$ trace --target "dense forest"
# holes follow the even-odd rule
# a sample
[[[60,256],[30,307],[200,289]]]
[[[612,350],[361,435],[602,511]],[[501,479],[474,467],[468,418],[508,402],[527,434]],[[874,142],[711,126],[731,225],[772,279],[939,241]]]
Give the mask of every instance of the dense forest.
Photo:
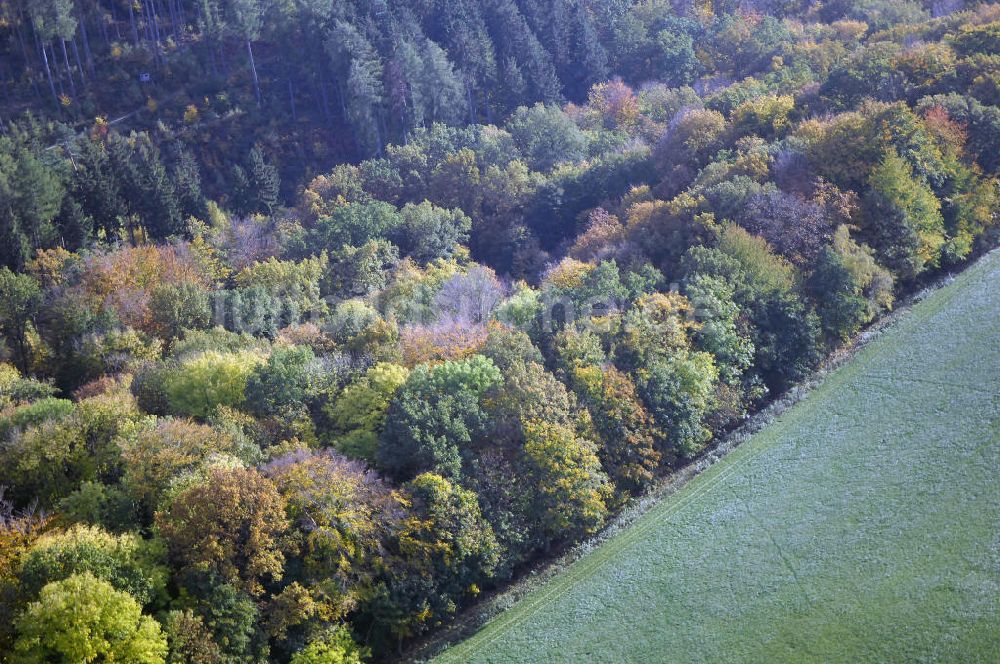
[[[597,532],[618,509],[815,369],[824,358],[924,281],[1000,241],[1000,5],[956,0],[732,0],[0,0],[0,360],[0,659],[13,662],[356,662],[387,659],[536,563]]]

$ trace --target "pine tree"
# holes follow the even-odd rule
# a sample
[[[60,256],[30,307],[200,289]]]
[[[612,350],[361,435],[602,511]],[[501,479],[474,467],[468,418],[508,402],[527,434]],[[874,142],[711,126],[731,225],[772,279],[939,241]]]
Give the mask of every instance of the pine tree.
[[[183,217],[193,217],[203,219],[206,213],[205,201],[202,191],[200,170],[198,164],[191,151],[178,142],[173,147],[175,157],[171,170],[171,178],[173,182]]]
[[[248,174],[253,196],[253,204],[255,211],[268,214],[272,213],[278,202],[280,189],[280,178],[277,168],[266,160],[264,153],[259,147],[255,146],[249,153],[248,166]]]
[[[576,99],[582,99],[592,86],[609,79],[608,55],[600,40],[586,7],[583,3],[577,3],[573,15],[573,24],[572,65],[569,70],[568,83],[570,88],[569,95]]]
[[[184,225],[175,189],[157,148],[146,134],[137,135],[133,159],[135,166],[132,172],[135,179],[132,185],[135,197],[131,199],[139,216],[139,222],[153,239],[163,239],[183,232]]]

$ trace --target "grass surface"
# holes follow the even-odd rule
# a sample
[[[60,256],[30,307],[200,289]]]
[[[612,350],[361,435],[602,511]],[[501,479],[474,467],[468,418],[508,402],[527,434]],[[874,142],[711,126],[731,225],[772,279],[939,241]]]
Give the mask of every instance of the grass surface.
[[[1000,647],[1000,254],[997,250],[921,302],[794,407],[617,536],[585,556],[466,641],[442,653],[438,662],[891,661],[999,661]]]

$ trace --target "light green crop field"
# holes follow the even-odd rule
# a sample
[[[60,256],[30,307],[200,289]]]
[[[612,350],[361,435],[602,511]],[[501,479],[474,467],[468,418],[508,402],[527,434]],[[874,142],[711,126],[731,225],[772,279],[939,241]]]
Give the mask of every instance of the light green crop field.
[[[621,533],[576,562],[469,639],[441,654],[439,662],[830,662],[1000,661],[1000,251],[994,252],[921,302],[782,416]]]

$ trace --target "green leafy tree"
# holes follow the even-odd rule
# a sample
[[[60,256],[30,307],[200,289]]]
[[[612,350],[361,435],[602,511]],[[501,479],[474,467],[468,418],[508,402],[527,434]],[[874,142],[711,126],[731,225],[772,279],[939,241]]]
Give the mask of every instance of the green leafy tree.
[[[411,477],[423,471],[432,471],[453,479],[461,474],[462,454],[484,431],[489,419],[482,402],[487,392],[501,383],[501,373],[491,361],[481,356],[474,356],[468,360],[444,363],[435,367],[421,365],[412,371],[389,408],[385,428],[381,436],[377,455],[380,466],[399,478]]]
[[[121,454],[115,440],[123,430],[135,424],[141,417],[130,394],[121,390],[117,390],[81,400],[67,417],[48,420],[28,428],[4,442],[0,449],[0,483],[10,487],[9,497],[19,506],[26,506],[36,500],[48,509],[72,492],[83,482],[115,478]]]
[[[893,300],[893,276],[878,264],[867,246],[858,244],[851,238],[847,227],[843,226],[837,229],[832,245],[824,250],[808,283],[809,290],[818,303],[817,310],[825,332],[834,339],[846,340],[864,325],[872,321],[881,310],[891,307]]]
[[[456,611],[460,601],[478,595],[479,585],[490,578],[498,559],[497,543],[489,523],[484,520],[475,494],[436,474],[422,473],[406,484],[405,488],[412,506],[392,544],[397,560],[391,562],[388,577],[388,600],[402,617],[391,626],[396,633],[417,634]]]
[[[663,432],[660,441],[661,450],[672,457],[691,458],[704,447],[712,433],[703,423],[713,403],[717,373],[712,356],[707,353],[682,351],[667,360],[658,361],[651,365],[640,386],[642,398],[654,420]]]
[[[601,443],[598,454],[604,468],[622,493],[639,492],[651,482],[661,456],[655,448],[657,434],[652,419],[639,399],[634,384],[628,376],[613,367],[586,366],[576,369],[573,378],[574,383],[589,409]]]
[[[175,413],[197,417],[207,417],[219,406],[238,406],[244,402],[247,382],[255,366],[261,361],[259,356],[251,352],[235,353],[222,353],[215,351],[208,351],[185,359],[167,376],[165,390],[171,410]]]
[[[607,502],[611,494],[611,485],[601,467],[594,443],[579,437],[570,427],[542,422],[528,422],[525,426],[524,452],[527,462],[530,480],[536,496],[535,515],[544,533],[553,540],[564,540],[594,533],[603,524],[608,512]]]
[[[38,601],[31,603],[16,623],[19,635],[14,647],[15,661],[27,663],[97,661],[124,661],[140,664],[163,664],[167,654],[167,644],[159,625],[153,618],[142,615],[140,604],[126,593],[117,590],[109,583],[94,576],[88,571],[42,587]]]
[[[916,179],[909,163],[893,151],[888,153],[872,172],[865,219],[862,227],[863,233],[884,263],[904,279],[911,279],[927,269],[937,266],[945,240],[945,229],[940,202],[926,184]]]
[[[746,327],[743,311],[736,302],[734,289],[722,278],[705,274],[696,274],[684,286],[684,292],[690,301],[699,324],[693,335],[696,344],[699,348],[712,354],[722,380],[734,385],[753,364],[755,350],[752,338]]]
[[[379,363],[372,367],[359,379],[345,388],[333,403],[326,407],[328,416],[331,422],[334,446],[348,456],[374,462],[376,458],[379,438],[384,428],[389,407],[399,389],[406,383],[409,372],[405,367],[388,363]]]
[[[311,349],[305,346],[294,346],[283,348],[276,348],[264,363],[256,365],[248,376],[245,392],[245,402],[252,413],[262,417],[275,417],[295,414],[303,409],[309,393],[311,378],[310,369],[313,365],[315,357]]]
[[[290,664],[361,664],[367,657],[367,651],[355,642],[349,630],[344,626],[338,626],[326,630],[312,638],[305,647],[293,654]]]
[[[204,329],[210,325],[212,313],[209,291],[198,283],[184,282],[179,284],[162,283],[155,285],[150,295],[150,312],[153,320],[152,326],[159,337],[168,340],[177,338],[187,329]]]
[[[136,429],[120,439],[123,475],[120,483],[148,521],[151,517],[169,491],[175,478],[198,469],[203,463],[215,454],[229,454],[235,456],[241,451],[233,437],[206,425],[181,419],[163,418],[152,424]]]
[[[13,273],[8,267],[0,267],[0,331],[11,349],[15,364],[23,375],[29,371],[31,363],[31,349],[28,336],[32,320],[37,313],[42,302],[42,291],[37,281],[29,275]]]
[[[424,264],[439,258],[449,258],[455,250],[456,245],[468,242],[471,220],[459,209],[449,210],[438,208],[425,201],[418,205],[409,204],[400,211],[401,224],[392,236],[393,241],[399,246],[403,254],[411,257],[419,263]]]
[[[544,172],[551,170],[557,163],[577,161],[582,158],[587,146],[586,136],[559,107],[537,104],[533,106],[518,108],[506,125],[506,129],[510,132],[516,145],[532,169]]]
[[[331,252],[327,270],[321,285],[323,292],[339,297],[347,298],[362,297],[383,289],[387,286],[389,276],[388,272],[399,260],[398,248],[386,240],[370,240],[357,247],[345,244],[339,249]]]
[[[126,593],[142,605],[147,605],[160,598],[166,584],[166,569],[157,563],[153,549],[134,534],[112,535],[97,527],[76,526],[64,532],[48,534],[36,540],[24,558],[20,574],[22,592],[29,597],[36,597],[43,587],[52,582],[61,581],[75,574],[89,573],[98,579],[108,582],[117,590]]]

